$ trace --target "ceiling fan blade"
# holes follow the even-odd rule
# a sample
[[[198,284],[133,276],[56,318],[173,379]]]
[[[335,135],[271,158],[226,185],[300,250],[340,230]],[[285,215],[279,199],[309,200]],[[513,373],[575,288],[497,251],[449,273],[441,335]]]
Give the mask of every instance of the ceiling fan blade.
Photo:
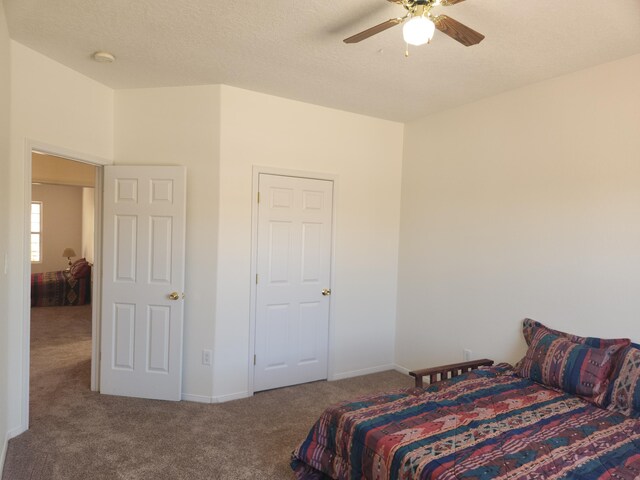
[[[386,21],[343,40],[345,44],[346,43],[357,43],[374,35],[379,33],[400,23],[405,19],[401,18],[395,18]]]
[[[465,0],[440,0],[439,6],[449,6],[454,5],[460,3]]]
[[[437,29],[466,46],[471,46],[480,43],[485,37],[483,35],[476,31],[445,15],[440,15],[433,20]]]

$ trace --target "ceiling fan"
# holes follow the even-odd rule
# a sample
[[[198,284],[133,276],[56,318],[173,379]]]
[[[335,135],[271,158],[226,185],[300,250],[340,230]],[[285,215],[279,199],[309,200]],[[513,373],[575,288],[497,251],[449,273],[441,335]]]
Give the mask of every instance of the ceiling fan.
[[[479,43],[486,37],[478,32],[445,15],[432,16],[431,11],[432,7],[454,5],[465,0],[386,0],[392,3],[402,5],[407,12],[403,17],[393,18],[354,35],[343,40],[346,44],[357,43],[403,22],[403,36],[406,43],[412,45],[421,45],[430,42],[436,29],[447,35],[466,46],[471,46]]]

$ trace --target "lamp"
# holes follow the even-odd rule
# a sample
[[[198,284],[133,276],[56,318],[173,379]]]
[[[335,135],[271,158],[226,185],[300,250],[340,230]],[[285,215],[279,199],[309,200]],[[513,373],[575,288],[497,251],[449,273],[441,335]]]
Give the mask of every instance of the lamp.
[[[421,15],[417,15],[410,18],[403,26],[403,38],[407,44],[418,46],[430,42],[435,32],[435,24],[427,17]]]
[[[71,248],[65,248],[62,254],[62,257],[67,257],[68,261],[69,268],[70,268],[72,264],[71,257],[75,257],[76,255],[75,251]]]

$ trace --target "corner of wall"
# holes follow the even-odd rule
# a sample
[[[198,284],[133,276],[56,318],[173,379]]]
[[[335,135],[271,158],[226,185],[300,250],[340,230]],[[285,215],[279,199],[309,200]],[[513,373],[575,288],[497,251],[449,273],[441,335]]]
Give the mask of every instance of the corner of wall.
[[[0,478],[2,477],[5,461],[8,444],[8,433],[4,438],[2,449],[0,453]]]

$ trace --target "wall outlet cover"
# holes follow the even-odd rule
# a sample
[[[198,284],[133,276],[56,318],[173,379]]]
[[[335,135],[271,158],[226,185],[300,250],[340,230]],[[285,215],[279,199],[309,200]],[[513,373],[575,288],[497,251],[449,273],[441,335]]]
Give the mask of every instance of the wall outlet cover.
[[[212,351],[205,348],[202,352],[202,364],[206,366],[211,366],[212,358]]]

